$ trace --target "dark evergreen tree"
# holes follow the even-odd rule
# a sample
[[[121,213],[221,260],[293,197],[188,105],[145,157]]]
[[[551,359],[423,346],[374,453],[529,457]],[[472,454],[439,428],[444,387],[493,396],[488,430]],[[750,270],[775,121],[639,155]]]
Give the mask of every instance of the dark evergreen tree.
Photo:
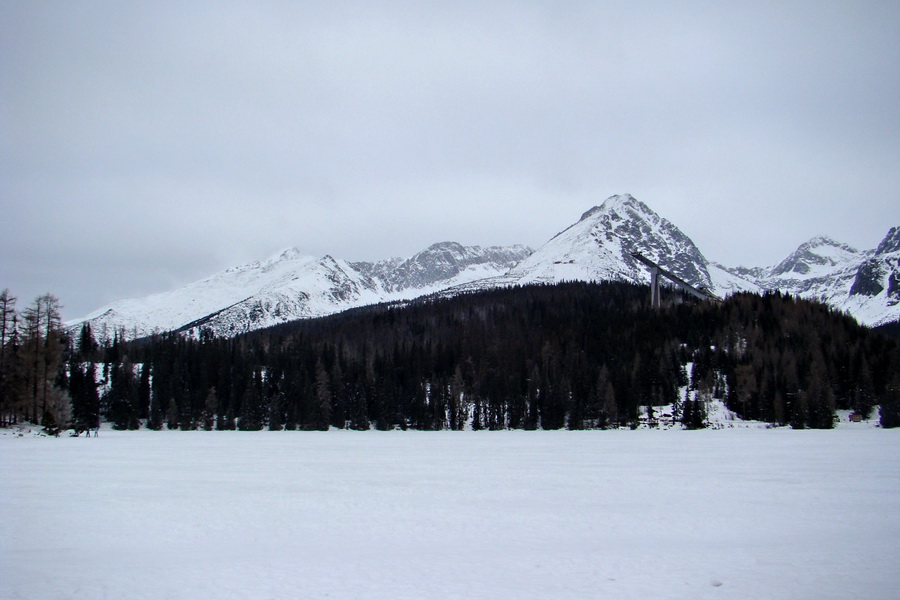
[[[883,428],[893,428],[900,427],[900,360],[894,361],[894,368],[892,377],[886,388],[885,392],[881,399],[880,412],[880,423]]]
[[[265,426],[266,404],[263,395],[261,374],[257,371],[252,374],[252,383],[246,387],[241,404],[241,409],[238,429],[245,431],[254,431],[263,429]]]
[[[135,377],[135,367],[126,356],[125,360],[112,366],[110,386],[107,395],[106,403],[109,407],[108,420],[112,423],[114,428],[120,430],[139,428],[138,409],[138,383]]]
[[[100,425],[100,400],[97,387],[96,370],[96,365],[92,362],[72,365],[71,370],[69,389],[72,400],[72,424],[77,432],[94,430]]]
[[[707,424],[706,404],[703,400],[695,398],[690,399],[686,399],[683,404],[682,421],[683,426],[687,429],[700,429],[705,428]]]
[[[316,368],[315,391],[314,416],[312,422],[314,428],[322,430],[327,430],[331,421],[332,409],[332,395],[330,378],[322,361],[318,361]]]
[[[171,430],[178,429],[181,421],[180,410],[176,400],[174,398],[170,398],[166,410],[166,427]]]
[[[76,356],[79,361],[95,361],[98,357],[99,345],[96,341],[93,335],[92,329],[89,322],[84,322],[80,331]]]
[[[137,387],[137,408],[136,415],[139,420],[145,420],[149,419],[150,406],[151,402],[151,386],[150,382],[151,366],[147,363],[143,363],[140,368],[140,375]]]
[[[215,428],[218,411],[218,399],[216,389],[215,387],[210,387],[207,393],[204,405],[204,410],[201,423],[204,430],[209,431]]]

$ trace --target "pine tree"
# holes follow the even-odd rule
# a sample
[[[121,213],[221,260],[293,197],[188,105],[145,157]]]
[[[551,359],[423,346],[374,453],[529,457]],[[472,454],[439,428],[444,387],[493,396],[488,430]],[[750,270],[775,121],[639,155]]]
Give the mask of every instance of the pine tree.
[[[756,417],[753,410],[754,402],[758,389],[757,368],[751,363],[739,365],[735,370],[734,385],[738,401],[740,404],[740,414],[744,419],[748,419]]]
[[[352,390],[350,394],[350,428],[359,431],[364,431],[370,429],[370,424],[367,413],[367,404],[364,385],[358,383]]]
[[[79,336],[79,341],[76,356],[83,361],[92,361],[96,360],[99,347],[93,335],[90,323],[84,321]]]
[[[708,391],[697,391],[692,398],[687,394],[683,404],[681,421],[684,428],[692,430],[701,429],[707,427],[707,413],[706,406],[710,397]]]
[[[180,422],[180,410],[176,400],[174,398],[170,398],[166,412],[166,425],[169,430],[178,429]]]
[[[883,428],[893,428],[900,427],[900,359],[896,359],[894,363],[893,375],[886,387],[885,393],[881,399],[880,412],[880,423]]]
[[[605,386],[605,391],[603,395],[603,406],[604,424],[603,428],[618,428],[620,425],[618,405],[615,390],[611,381],[607,380]]]
[[[870,366],[864,355],[860,356],[852,391],[853,410],[864,419],[868,418],[874,402],[874,386]]]
[[[215,387],[210,387],[207,393],[204,405],[204,409],[202,417],[202,426],[204,430],[211,431],[214,427],[219,403]]]
[[[588,428],[599,428],[603,419],[603,403],[602,399],[603,391],[601,387],[600,375],[588,391],[587,399],[584,405],[584,426]]]
[[[317,362],[316,371],[315,403],[314,405],[315,415],[313,424],[316,429],[327,430],[331,419],[332,411],[332,393],[330,385],[330,378],[326,370],[322,361]]]
[[[109,410],[107,417],[112,423],[116,430],[137,429],[139,425],[137,410],[138,396],[137,382],[135,381],[134,366],[126,355],[123,362],[114,364],[112,368],[110,384],[106,400]]]
[[[774,394],[773,403],[773,411],[775,422],[780,425],[784,425],[786,423],[785,416],[786,411],[784,397],[780,390],[776,390]]]
[[[807,419],[806,426],[821,429],[833,428],[835,404],[832,390],[828,379],[823,357],[820,352],[816,352],[812,364],[809,375],[809,382],[806,389],[801,393],[805,398],[805,403],[807,407]]]
[[[141,365],[137,391],[137,404],[136,417],[145,421],[149,419],[149,415],[151,400],[151,365],[146,362]]]
[[[457,365],[450,383],[449,398],[449,421],[451,430],[462,430],[468,418],[468,412],[467,401],[465,391],[465,385],[460,367]]]
[[[72,400],[72,409],[73,425],[77,431],[89,431],[99,427],[100,401],[96,379],[96,365],[92,362],[72,365],[70,369],[71,373],[69,390]]]
[[[251,383],[246,388],[242,399],[240,417],[238,428],[243,431],[257,431],[263,429],[265,417],[265,405],[262,388],[261,375],[258,371],[254,371],[251,377]]]

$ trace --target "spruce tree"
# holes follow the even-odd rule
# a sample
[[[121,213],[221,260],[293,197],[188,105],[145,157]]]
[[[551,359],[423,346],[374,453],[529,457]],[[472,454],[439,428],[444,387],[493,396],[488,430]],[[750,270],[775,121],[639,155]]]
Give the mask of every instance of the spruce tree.
[[[316,379],[314,411],[315,411],[313,424],[316,429],[327,430],[331,421],[332,409],[332,394],[329,374],[328,374],[322,361],[317,362],[316,371]]]
[[[880,423],[883,428],[893,428],[900,427],[900,360],[894,362],[895,366],[893,375],[886,387],[885,394],[881,397],[880,414]]]

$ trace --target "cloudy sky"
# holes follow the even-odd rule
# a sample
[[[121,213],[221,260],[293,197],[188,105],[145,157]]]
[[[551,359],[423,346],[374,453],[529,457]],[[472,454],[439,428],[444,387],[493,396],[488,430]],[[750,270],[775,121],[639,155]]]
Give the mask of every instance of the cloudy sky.
[[[860,248],[874,248],[900,217],[900,3],[893,1],[616,2],[565,0],[407,2],[401,1],[170,2],[0,1],[0,288],[8,287],[23,306],[47,290],[61,298],[64,318],[76,318],[112,300],[171,289],[230,266],[266,257],[287,246],[356,261],[409,255],[439,240],[482,245],[522,243],[537,247],[610,195],[629,192],[684,230],[710,259],[730,265],[772,265],[813,235],[825,234]]]

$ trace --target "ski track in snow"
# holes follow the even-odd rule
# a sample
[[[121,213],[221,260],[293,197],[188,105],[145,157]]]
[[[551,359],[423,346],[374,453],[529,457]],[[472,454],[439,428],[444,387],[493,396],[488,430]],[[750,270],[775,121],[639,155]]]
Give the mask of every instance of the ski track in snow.
[[[0,465],[4,474],[0,503],[0,597],[7,599],[107,598],[112,599],[457,598],[896,599],[900,550],[900,430],[850,428],[831,431],[740,429],[719,431],[453,432],[102,432],[98,438],[22,438],[0,434]]]

